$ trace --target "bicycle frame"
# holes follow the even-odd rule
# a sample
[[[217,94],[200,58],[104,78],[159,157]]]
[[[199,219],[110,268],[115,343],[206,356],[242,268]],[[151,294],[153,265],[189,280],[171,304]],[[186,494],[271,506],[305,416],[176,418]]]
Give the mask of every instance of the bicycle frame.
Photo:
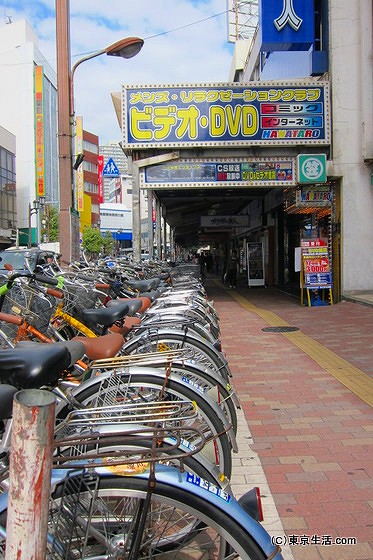
[[[60,318],[61,319],[70,326],[86,336],[90,338],[96,338],[98,335],[88,327],[68,313],[58,306],[50,322],[51,322],[52,326],[54,321]]]

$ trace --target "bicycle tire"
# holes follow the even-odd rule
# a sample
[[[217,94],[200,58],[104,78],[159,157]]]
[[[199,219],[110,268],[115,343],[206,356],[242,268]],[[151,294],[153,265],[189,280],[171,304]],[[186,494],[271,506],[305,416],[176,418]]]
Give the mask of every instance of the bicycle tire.
[[[235,434],[237,434],[238,425],[236,405],[233,399],[231,386],[229,384],[224,378],[214,371],[207,367],[202,367],[197,364],[193,364],[186,361],[182,361],[174,360],[171,365],[171,371],[178,374],[183,378],[190,379],[191,381],[200,385],[210,394],[211,391],[216,391],[219,395],[217,399],[213,397],[226,416],[228,420],[232,425]]]
[[[79,520],[72,534],[65,535],[70,539],[71,548],[63,558],[75,558],[81,560],[99,560],[117,557],[132,558],[127,547],[135,546],[137,535],[140,549],[133,558],[145,560],[180,558],[197,560],[207,558],[211,560],[226,560],[239,557],[243,560],[263,560],[267,557],[251,535],[231,516],[224,511],[224,506],[220,507],[195,494],[191,494],[184,486],[172,486],[164,482],[157,481],[154,490],[149,494],[148,478],[108,476],[100,476],[98,483],[97,496],[91,496],[89,490],[80,490],[79,503],[90,504],[79,512]],[[146,513],[146,531],[136,532],[136,516],[148,496],[150,500]],[[52,510],[58,511],[67,488],[60,483],[53,493]],[[77,549],[75,539],[80,543],[79,527],[82,533],[87,528],[88,538],[85,539],[84,551]],[[52,550],[47,558],[56,560],[56,553]],[[89,514],[84,518],[85,508]]]
[[[121,352],[123,354],[140,353],[142,349],[147,352],[160,350],[164,348],[169,349],[188,349],[192,355],[195,362],[199,361],[218,371],[224,377],[228,380],[232,376],[227,362],[223,355],[219,352],[210,344],[199,337],[177,329],[165,329],[152,327],[139,334],[134,336],[124,343]]]
[[[219,416],[215,413],[216,408],[209,398],[195,390],[176,376],[170,376],[165,385],[164,372],[157,371],[152,373],[152,369],[131,367],[129,371],[115,372],[115,376],[120,376],[123,381],[124,394],[133,403],[137,399],[144,403],[148,399],[158,400],[155,398],[163,389],[168,397],[175,400],[187,400],[196,403],[198,412],[204,425],[204,432],[207,437],[210,435],[215,436],[222,434],[203,449],[201,454],[207,454],[212,461],[215,454],[215,463],[227,478],[231,478],[232,468],[232,445],[221,417],[221,410]],[[103,398],[110,396],[110,372],[106,372],[81,384],[70,393],[73,400],[89,407],[98,407],[102,405]],[[56,420],[63,420],[71,409],[69,402],[60,402],[56,409]],[[98,397],[101,391],[103,396]],[[113,391],[117,391],[116,385]]]

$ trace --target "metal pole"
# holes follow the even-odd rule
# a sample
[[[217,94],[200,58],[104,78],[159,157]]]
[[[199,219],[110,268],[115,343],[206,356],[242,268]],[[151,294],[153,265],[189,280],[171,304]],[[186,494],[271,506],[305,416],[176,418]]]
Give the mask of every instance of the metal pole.
[[[73,200],[73,195],[72,191],[73,185],[72,165],[71,126],[70,117],[71,113],[70,100],[70,17],[69,0],[56,0],[55,4],[56,10],[56,25],[57,71],[58,89],[57,93],[58,103],[58,140],[59,172],[59,198],[60,202],[59,223],[59,233],[61,262],[68,265],[72,260],[72,235],[71,212]]]
[[[149,259],[153,259],[154,257],[154,242],[153,219],[153,190],[147,190],[148,202],[148,245]]]
[[[10,453],[9,492],[6,531],[7,536],[5,560],[45,560],[46,552],[48,516],[51,481],[51,477],[55,415],[55,397],[51,393],[35,389],[18,391],[14,396],[13,409],[12,440]]]
[[[175,238],[174,234],[175,232],[174,227],[170,227],[170,255],[171,261],[175,261],[176,259],[175,246],[175,242],[174,244]]]
[[[32,241],[31,238],[31,203],[29,203],[28,208],[28,248],[31,248],[32,243],[30,242]]]
[[[133,258],[135,262],[141,262],[141,214],[140,197],[139,174],[139,167],[136,162],[132,161],[132,238],[133,254]]]
[[[161,208],[160,201],[156,198],[155,200],[156,204],[155,209],[156,207],[156,222],[157,226],[156,233],[156,237],[157,255],[159,260],[163,259],[162,258],[162,227]]]
[[[140,198],[139,171],[140,169],[149,165],[155,165],[164,162],[174,160],[179,158],[179,151],[163,154],[156,156],[152,156],[138,160],[129,159],[129,168],[132,173],[132,235],[133,255],[134,261],[141,261],[141,217]]]
[[[167,231],[166,212],[166,208],[162,208],[163,224],[163,256],[162,254],[163,260],[166,260],[167,256]]]

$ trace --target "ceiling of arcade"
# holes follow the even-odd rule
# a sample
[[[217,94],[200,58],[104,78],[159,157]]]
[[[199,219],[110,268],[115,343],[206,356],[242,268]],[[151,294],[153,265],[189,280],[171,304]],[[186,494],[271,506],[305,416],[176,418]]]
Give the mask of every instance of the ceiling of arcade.
[[[237,215],[253,200],[262,200],[271,189],[258,185],[254,185],[242,188],[242,181],[235,186],[226,187],[222,184],[217,188],[209,187],[205,188],[201,187],[168,189],[164,188],[154,189],[154,193],[161,203],[162,211],[168,224],[174,228],[176,242],[184,247],[188,247],[206,244],[205,230],[201,225],[201,216],[206,216],[210,214],[229,216]],[[180,151],[180,159],[196,157],[199,161],[204,158],[213,159],[243,157],[248,159],[265,157],[282,158],[291,156],[296,157],[296,152],[291,148],[277,148],[277,150],[262,147],[254,150],[231,149],[225,150],[218,149],[212,150],[191,150]],[[159,149],[152,152],[142,152],[139,158],[162,153]],[[229,235],[225,229],[225,239]]]
[[[240,189],[228,188],[221,188],[217,189],[169,190],[157,190],[156,194],[162,206],[165,210],[166,218],[167,223],[175,228],[175,238],[178,243],[185,247],[197,245],[200,241],[203,245],[203,236],[204,230],[201,226],[201,216],[205,216],[212,212],[216,215],[233,216],[241,212],[251,200],[262,198],[271,189],[255,188]]]

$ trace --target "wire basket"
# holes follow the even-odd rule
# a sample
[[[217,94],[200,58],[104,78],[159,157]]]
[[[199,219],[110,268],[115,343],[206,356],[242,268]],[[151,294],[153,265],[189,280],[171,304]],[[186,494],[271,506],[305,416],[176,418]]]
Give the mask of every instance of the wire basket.
[[[47,331],[49,323],[56,306],[55,298],[52,296],[45,295],[38,290],[33,288],[29,285],[15,284],[4,297],[1,309],[2,312],[23,317],[27,323],[35,328],[42,333],[45,334]],[[18,326],[4,322],[2,324],[2,330],[9,338],[13,339],[17,337],[18,331]]]
[[[84,558],[90,526],[89,522],[82,526],[81,520],[89,520],[92,514],[91,510],[97,499],[100,477],[94,473],[72,473],[66,477],[60,500],[51,500],[49,513],[48,528],[49,538],[47,546],[47,558],[51,560],[66,560]],[[101,503],[101,509],[102,523],[108,523],[110,517]]]
[[[91,309],[95,308],[99,300],[98,294],[94,290],[89,287],[84,286],[77,284],[72,284],[66,285],[65,283],[64,288],[64,310],[71,314],[77,314],[79,317],[83,311],[87,309]]]

